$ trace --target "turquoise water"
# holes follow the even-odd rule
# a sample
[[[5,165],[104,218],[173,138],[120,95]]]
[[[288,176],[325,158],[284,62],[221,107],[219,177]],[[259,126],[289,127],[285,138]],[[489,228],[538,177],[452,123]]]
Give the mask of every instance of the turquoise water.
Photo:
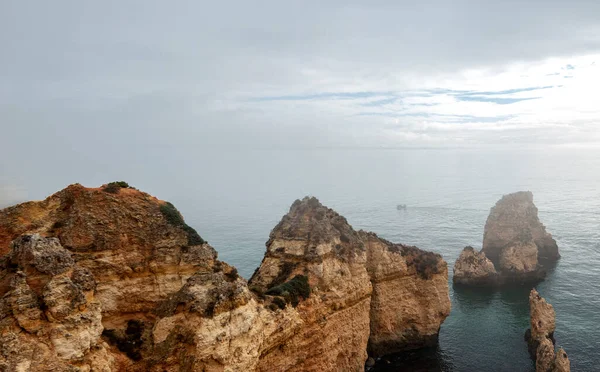
[[[505,151],[499,150],[320,150],[231,151],[202,158],[197,166],[203,173],[203,183],[190,186],[171,198],[193,226],[218,250],[220,258],[237,267],[247,279],[260,263],[270,231],[286,212],[293,201],[306,195],[315,195],[325,204],[345,216],[354,228],[370,230],[389,240],[413,245],[442,254],[449,264],[452,312],[441,328],[439,349],[395,356],[377,362],[377,371],[422,370],[483,371],[534,371],[523,337],[528,324],[528,288],[513,288],[495,292],[456,289],[451,286],[452,266],[464,246],[481,247],[484,225],[490,208],[504,194],[521,190],[531,190],[542,221],[557,240],[562,258],[538,289],[557,310],[556,340],[569,354],[574,371],[598,371],[600,342],[600,295],[600,153],[595,151],[566,149]],[[407,210],[396,211],[396,204],[408,204]]]

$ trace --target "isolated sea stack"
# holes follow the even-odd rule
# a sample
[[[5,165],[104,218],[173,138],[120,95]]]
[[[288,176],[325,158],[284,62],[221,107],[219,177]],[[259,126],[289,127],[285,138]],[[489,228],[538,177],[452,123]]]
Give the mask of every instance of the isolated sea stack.
[[[555,312],[553,306],[545,301],[534,288],[532,289],[529,296],[530,312],[530,320],[531,328],[526,331],[525,336],[531,358],[536,362],[536,372],[563,372],[570,371],[570,361],[565,351],[561,347],[555,352],[555,341],[554,337],[555,325]]]
[[[540,263],[556,261],[560,257],[556,242],[546,230],[543,224],[539,221],[537,208],[533,203],[533,193],[524,191],[503,196],[490,211],[484,230],[483,249],[478,253],[471,247],[465,248],[455,263],[453,279],[455,283],[469,285],[499,285],[511,282],[536,281],[545,278],[545,271]]]
[[[434,345],[442,322],[450,312],[446,264],[440,255],[385,241],[372,233],[354,231],[345,218],[311,198],[296,201],[271,234],[263,262],[248,283],[238,275],[236,269],[217,259],[216,251],[187,224],[173,205],[131,188],[126,183],[113,183],[96,189],[74,184],[40,202],[28,202],[0,211],[0,370],[15,371],[77,370],[98,371],[362,371],[368,356]]]

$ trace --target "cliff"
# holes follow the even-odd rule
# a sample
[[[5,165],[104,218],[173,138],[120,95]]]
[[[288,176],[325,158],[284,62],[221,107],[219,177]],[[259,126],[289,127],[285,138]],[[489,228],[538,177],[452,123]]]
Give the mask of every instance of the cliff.
[[[264,260],[248,283],[232,267],[218,260],[215,250],[192,229],[172,205],[120,183],[93,189],[74,184],[40,202],[28,202],[0,211],[0,349],[0,367],[9,370],[154,371],[363,371],[368,349],[374,355],[435,344],[440,326],[450,312],[446,264],[439,255],[385,241],[374,234],[354,231],[344,218],[311,197],[295,202],[270,235]]]
[[[555,312],[553,306],[545,301],[534,288],[532,289],[529,296],[530,310],[530,321],[531,327],[526,331],[525,336],[531,358],[536,362],[536,372],[561,372],[570,371],[570,362],[565,351],[561,348],[555,352],[555,341],[554,337],[555,327]]]
[[[556,261],[560,257],[556,242],[546,230],[544,225],[539,221],[537,208],[533,202],[533,194],[529,192],[517,192],[502,197],[491,210],[485,225],[484,232],[483,247],[480,253],[476,252],[470,247],[465,248],[455,263],[453,279],[455,283],[471,285],[498,285],[509,282],[538,281],[546,277],[542,262]]]
[[[369,355],[379,356],[392,352],[437,345],[440,326],[449,314],[451,308],[448,289],[448,270],[446,262],[437,254],[420,250],[415,247],[392,243],[377,237],[374,233],[360,232],[366,244],[368,254],[367,267],[373,287],[373,292],[371,297]]]

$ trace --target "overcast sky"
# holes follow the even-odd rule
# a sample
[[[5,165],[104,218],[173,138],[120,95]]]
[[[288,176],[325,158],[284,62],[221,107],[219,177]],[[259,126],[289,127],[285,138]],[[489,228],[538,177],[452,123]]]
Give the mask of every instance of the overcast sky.
[[[600,84],[600,0],[490,1],[122,1],[45,1],[5,0],[0,2],[0,122],[3,130],[0,139],[0,204],[26,197],[34,182],[53,187],[77,181],[75,174],[94,182],[106,173],[122,175],[141,162],[176,155],[177,159],[190,159],[209,148],[217,153],[227,148],[399,147],[508,146],[516,144],[579,147],[600,146],[598,93]]]

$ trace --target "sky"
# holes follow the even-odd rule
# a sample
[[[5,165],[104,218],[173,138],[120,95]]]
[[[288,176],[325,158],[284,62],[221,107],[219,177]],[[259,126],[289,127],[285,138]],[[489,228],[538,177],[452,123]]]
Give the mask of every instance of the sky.
[[[107,177],[126,175],[141,167],[150,172],[154,164],[176,164],[180,172],[188,172],[187,160],[232,149],[391,148],[547,146],[573,148],[600,147],[598,88],[600,81],[600,2],[594,0],[466,1],[235,1],[104,1],[100,2],[5,0],[0,3],[0,128],[0,205],[44,194],[79,180],[95,182]]]

